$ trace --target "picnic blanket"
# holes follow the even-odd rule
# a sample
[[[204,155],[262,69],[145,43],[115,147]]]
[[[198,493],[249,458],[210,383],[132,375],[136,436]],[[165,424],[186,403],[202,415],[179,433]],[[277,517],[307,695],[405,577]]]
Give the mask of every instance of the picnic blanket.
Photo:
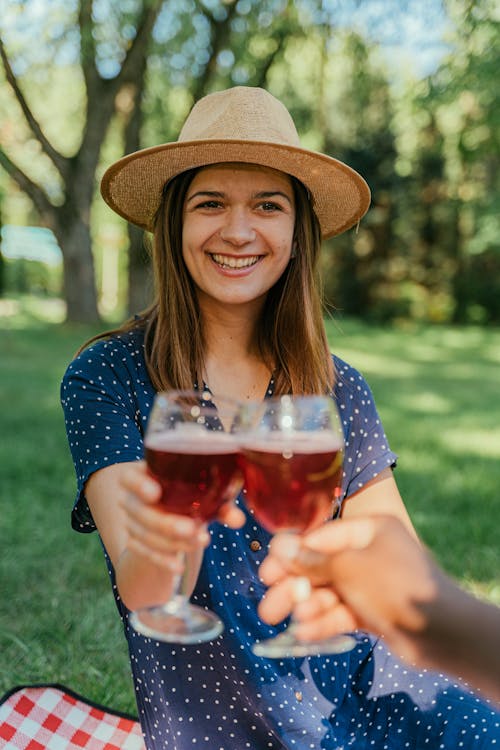
[[[9,691],[0,700],[0,748],[11,750],[145,750],[139,723],[135,717],[96,704],[62,685],[56,684],[18,686]]]

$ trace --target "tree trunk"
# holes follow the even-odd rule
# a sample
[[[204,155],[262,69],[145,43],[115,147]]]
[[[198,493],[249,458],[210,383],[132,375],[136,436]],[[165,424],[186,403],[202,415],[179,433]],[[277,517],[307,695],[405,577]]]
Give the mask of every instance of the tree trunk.
[[[452,280],[453,297],[455,301],[455,307],[452,320],[456,324],[464,324],[467,320],[467,310],[469,302],[469,287],[466,263],[463,250],[463,238],[460,226],[460,203],[457,198],[453,203],[453,220],[450,233],[451,238],[455,264]]]
[[[137,314],[143,310],[152,302],[154,292],[150,256],[145,246],[146,238],[144,232],[139,228],[129,223],[128,228],[129,243],[128,266],[128,311],[130,315]]]
[[[119,73],[113,79],[101,78],[97,65],[95,22],[92,13],[92,0],[78,0],[78,25],[81,40],[80,59],[85,85],[87,102],[86,115],[81,144],[73,156],[68,157],[59,152],[48,140],[25,97],[8,58],[3,42],[0,37],[0,56],[7,80],[17,100],[32,135],[59,172],[63,185],[65,200],[63,205],[54,205],[44,187],[36,183],[14,163],[0,146],[0,164],[30,198],[40,215],[41,222],[53,230],[63,252],[63,287],[67,310],[67,321],[94,323],[99,321],[90,229],[90,217],[94,188],[95,174],[101,151],[102,143],[116,109],[116,97],[124,85],[134,85],[137,91],[142,88],[146,64],[145,59],[153,27],[162,4],[162,0],[144,0],[139,6],[135,36],[128,47]]]
[[[152,302],[153,290],[150,255],[147,251],[145,245],[147,241],[144,231],[129,222],[127,228],[129,242],[128,253],[128,287],[127,308],[129,315],[134,315],[145,309]],[[124,145],[126,155],[140,149],[140,136],[143,119],[142,103],[143,97],[143,85],[129,85],[128,89],[132,107],[125,128],[125,141]],[[139,81],[143,81],[147,66],[146,59],[144,56],[134,72]]]
[[[1,245],[2,245],[1,238],[1,233],[0,236],[0,297],[4,296],[5,290],[5,263]],[[2,228],[2,224],[1,205],[2,195],[0,192],[0,233]]]
[[[67,306],[66,319],[71,322],[86,323],[94,323],[99,322],[100,318],[97,305],[94,260],[91,248],[91,238],[88,222],[74,216],[68,222],[60,221],[54,231],[60,246],[65,248],[63,259],[63,284],[64,296]]]

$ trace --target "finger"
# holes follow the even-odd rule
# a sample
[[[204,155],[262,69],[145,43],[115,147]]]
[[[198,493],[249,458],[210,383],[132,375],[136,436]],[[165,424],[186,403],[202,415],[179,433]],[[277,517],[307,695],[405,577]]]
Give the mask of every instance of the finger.
[[[311,550],[330,554],[348,549],[363,549],[370,545],[376,535],[376,524],[375,519],[369,518],[341,519],[328,522],[303,537],[303,545]]]
[[[192,551],[197,548],[206,546],[206,540],[200,540],[196,537],[180,537],[163,535],[158,533],[155,529],[149,530],[144,526],[133,523],[127,524],[128,538],[128,542],[133,542],[154,553],[164,555],[175,555],[181,552],[186,553]]]
[[[277,556],[280,560],[291,562],[295,560],[300,550],[301,544],[301,538],[296,534],[282,532],[275,534],[270,543],[269,550],[269,554]]]
[[[182,559],[178,552],[170,551],[166,552],[162,552],[154,549],[150,546],[145,546],[140,540],[130,536],[127,543],[127,548],[154,564],[156,566],[162,568],[171,573],[178,574],[182,574],[184,567]]]
[[[156,506],[151,506],[143,503],[141,499],[129,493],[123,500],[123,504],[129,521],[143,527],[151,532],[155,531],[160,535],[170,536],[182,538],[188,538],[195,535],[198,530],[204,528],[198,524],[195,520],[183,515],[167,513]]]
[[[294,579],[290,578],[286,578],[273,586],[268,590],[258,606],[258,613],[261,619],[271,624],[276,624],[282,620],[290,614],[294,606],[293,599],[293,591]]]
[[[244,484],[244,479],[242,473],[238,472],[231,481],[224,494],[224,499],[228,501],[235,500],[233,499],[237,498],[243,488]]]
[[[310,595],[306,601],[298,602],[294,610],[294,617],[299,621],[308,621],[322,616],[328,612],[332,612],[339,603],[339,599],[335,592],[329,588],[318,588],[311,591]]]
[[[282,568],[289,574],[298,576],[307,575],[315,586],[327,583],[329,555],[304,547],[304,536],[282,533],[274,536],[270,545],[270,556],[281,564]]]
[[[145,546],[162,553],[172,551],[187,551],[194,548],[207,546],[210,541],[206,526],[190,518],[174,514],[168,514],[154,506],[149,506],[144,504],[134,496],[130,495],[124,500],[125,516],[125,525],[130,536],[139,541]]]
[[[323,640],[338,634],[350,632],[356,629],[357,625],[355,618],[348,608],[340,602],[334,609],[326,611],[320,616],[312,620],[304,622],[298,622],[295,628],[295,632],[299,640],[309,641],[316,640]]]
[[[231,528],[239,528],[243,526],[246,520],[245,515],[242,510],[235,505],[233,501],[223,504],[216,519]]]
[[[161,485],[148,473],[145,461],[139,461],[134,464],[125,467],[121,476],[121,481],[122,485],[127,491],[136,495],[145,503],[149,504],[158,502],[161,496]]]
[[[267,586],[271,586],[289,574],[282,564],[280,560],[270,555],[268,555],[261,564],[259,568],[259,577]]]

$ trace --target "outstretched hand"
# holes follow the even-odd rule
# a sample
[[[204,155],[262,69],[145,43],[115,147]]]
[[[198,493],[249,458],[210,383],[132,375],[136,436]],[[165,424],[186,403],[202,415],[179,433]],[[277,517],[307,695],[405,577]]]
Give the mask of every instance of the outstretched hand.
[[[360,628],[385,636],[396,651],[410,659],[415,653],[414,633],[425,627],[425,616],[420,606],[432,600],[437,594],[436,568],[422,547],[408,532],[401,522],[390,516],[367,517],[332,521],[303,536],[277,534],[272,541],[269,554],[260,567],[261,579],[270,587],[259,607],[260,617],[271,623],[278,622],[293,611],[297,636],[303,640],[323,639],[338,633]]]

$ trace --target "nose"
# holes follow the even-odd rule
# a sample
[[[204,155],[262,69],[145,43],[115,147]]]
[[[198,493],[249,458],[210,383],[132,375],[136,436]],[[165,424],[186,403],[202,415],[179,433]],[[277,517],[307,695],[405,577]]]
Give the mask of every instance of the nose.
[[[245,210],[241,209],[233,209],[225,215],[223,224],[220,229],[219,234],[223,241],[238,247],[253,241],[256,235],[255,231],[252,226],[250,218]]]

